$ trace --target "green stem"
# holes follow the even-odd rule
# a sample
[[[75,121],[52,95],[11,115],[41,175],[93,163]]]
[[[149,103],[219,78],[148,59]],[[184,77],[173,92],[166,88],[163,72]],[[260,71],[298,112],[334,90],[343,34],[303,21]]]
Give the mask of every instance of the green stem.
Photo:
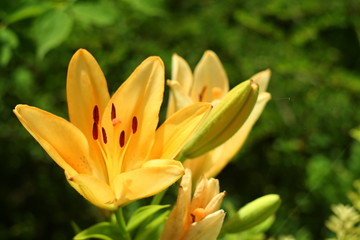
[[[129,233],[127,232],[125,218],[124,220],[123,212],[122,208],[117,208],[119,209],[115,211],[115,214],[118,225],[122,235],[121,239],[127,240],[131,240],[131,237]]]

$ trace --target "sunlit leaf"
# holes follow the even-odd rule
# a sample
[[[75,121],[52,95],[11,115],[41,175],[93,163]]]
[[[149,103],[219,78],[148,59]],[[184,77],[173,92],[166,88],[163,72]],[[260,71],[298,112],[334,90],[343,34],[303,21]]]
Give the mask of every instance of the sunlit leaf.
[[[12,56],[13,49],[17,48],[18,44],[18,38],[16,34],[11,30],[8,28],[0,28],[0,46],[1,44],[0,53],[0,65],[3,66],[7,65],[10,60],[11,60]]]
[[[148,224],[141,229],[135,239],[136,240],[158,239],[159,239],[161,229],[160,227],[166,220],[170,212],[171,211],[167,211],[165,212],[154,219]]]
[[[49,9],[49,5],[45,4],[36,4],[38,5],[33,5],[22,7],[11,14],[6,18],[7,25],[8,24],[9,24],[20,21],[21,20],[34,17],[39,16]]]
[[[128,223],[127,228],[128,231],[132,231],[140,225],[148,218],[151,216],[152,216],[157,212],[162,209],[169,207],[169,205],[148,205],[150,206],[145,206],[138,209],[133,213],[131,218]]]
[[[124,0],[124,2],[127,2],[133,9],[141,12],[147,15],[154,16],[160,15],[164,14],[163,3],[163,1],[161,0]]]
[[[80,22],[87,23],[85,24],[91,23],[98,26],[105,26],[113,24],[116,18],[116,16],[117,12],[115,10],[113,6],[106,2],[77,2],[71,9],[76,17]]]
[[[37,56],[42,59],[48,51],[58,46],[63,42],[64,42],[69,35],[72,29],[73,24],[73,20],[68,14],[63,11],[59,10],[51,10],[40,17],[36,19],[33,25],[33,32],[35,40],[37,47]]]
[[[97,224],[96,224],[82,231],[76,235],[73,239],[76,240],[82,240],[94,238],[96,239],[109,240],[120,240],[121,233],[118,228],[114,225],[108,222],[102,222]]]

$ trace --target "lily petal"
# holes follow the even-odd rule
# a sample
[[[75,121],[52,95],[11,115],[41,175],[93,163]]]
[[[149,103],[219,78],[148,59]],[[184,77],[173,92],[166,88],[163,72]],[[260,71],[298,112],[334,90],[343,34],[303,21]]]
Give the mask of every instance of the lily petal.
[[[115,210],[117,207],[115,200],[115,196],[113,191],[108,184],[90,175],[80,174],[66,178],[70,185],[74,188],[85,198],[93,204],[101,208],[111,210]]]
[[[138,199],[148,197],[154,195],[168,187],[180,178],[184,173],[184,169],[182,165],[179,161],[159,159],[160,160],[151,160],[143,164],[141,168],[132,171],[128,171],[120,174],[115,177],[114,182],[114,186],[116,197],[118,200],[118,205],[122,205]]]
[[[259,93],[265,92],[266,91],[270,80],[271,74],[271,70],[269,69],[262,71],[252,76],[251,79],[257,83],[258,85],[259,83]]]
[[[172,115],[175,112],[193,103],[195,103],[194,102],[185,91],[180,84],[180,83],[175,80],[168,80],[167,83],[167,85],[171,88],[170,95],[172,97],[173,105],[169,107],[168,105],[168,117]],[[170,110],[171,108],[171,112]]]
[[[223,94],[227,93],[229,89],[228,80],[226,73],[221,62],[216,54],[212,51],[208,50],[204,54],[194,71],[194,82],[191,96],[195,102],[199,101],[212,102],[214,99],[213,93],[213,89],[221,89]]]
[[[217,175],[230,161],[241,148],[245,142],[252,128],[260,116],[268,101],[270,100],[271,96],[268,92],[264,92],[259,94],[257,102],[255,106],[250,115],[243,125],[230,139],[217,149],[217,148],[213,150],[214,152],[219,151],[216,155],[222,155],[222,157],[216,159],[216,163],[211,168],[206,171],[206,177],[213,177]]]
[[[223,148],[223,145],[220,145],[220,146],[214,149],[207,153],[195,158],[191,159],[186,159],[183,163],[184,167],[187,168],[191,169],[192,173],[193,184],[194,183],[198,183],[198,182],[202,176],[204,176],[208,179],[210,178],[207,173],[209,169],[213,168],[213,165],[217,163],[218,159],[222,158],[222,151],[217,150]]]
[[[195,239],[200,240],[216,240],[220,232],[225,215],[225,213],[222,209],[208,215],[202,220],[198,222],[191,224],[185,237],[184,240],[191,240]]]
[[[205,214],[208,215],[214,212],[220,208],[222,201],[226,194],[225,192],[221,192],[213,197],[207,205],[205,209]]]
[[[87,174],[91,174],[92,170],[89,161],[91,161],[89,154],[88,144],[86,138],[81,131],[72,124],[64,119],[37,108],[26,105],[17,105],[14,112],[22,124],[39,143],[56,163],[71,175],[82,173]]]
[[[189,96],[193,82],[193,77],[192,72],[188,64],[183,58],[176,54],[173,54],[172,59],[172,75],[171,73],[172,78],[172,80],[167,82],[173,82],[173,81],[177,82],[179,86],[182,90],[183,91],[185,96]],[[175,104],[178,100],[175,101],[174,96],[172,91],[170,91],[169,98],[167,113],[167,118],[172,114],[178,110],[180,109],[175,106]]]
[[[156,132],[156,137],[154,147],[150,156],[150,159],[171,159],[175,158],[188,139],[189,139],[205,117],[206,117],[211,108],[211,104],[207,103],[196,103],[182,109],[174,114],[164,122]]]
[[[176,54],[173,54],[172,59],[172,80],[174,80],[180,83],[186,94],[190,94],[190,91],[193,83],[193,79],[192,72],[188,64],[183,58]]]
[[[67,96],[69,116],[71,122],[83,132],[88,139],[93,140],[92,131],[94,120],[93,114],[95,105],[98,107],[99,117],[100,119],[102,113],[110,98],[108,91],[107,82],[101,69],[94,57],[87,51],[83,49],[79,49],[73,56],[69,65],[67,79]]]
[[[87,138],[91,151],[91,156],[95,159],[93,168],[97,170],[97,175],[103,179],[107,179],[106,169],[102,154],[96,142],[93,138],[93,130],[95,119],[94,112],[96,108],[98,118],[97,122],[101,122],[101,114],[103,111],[110,98],[108,91],[107,82],[101,69],[94,57],[89,52],[84,49],[79,49],[73,56],[69,64],[66,87],[69,117],[71,122],[78,128],[80,129]]]
[[[195,190],[192,201],[190,209],[190,212],[199,207],[205,208],[212,199],[218,194],[219,194],[219,181],[216,179],[211,178],[209,180],[203,176],[199,182]]]
[[[122,151],[125,144],[128,145],[126,152],[122,158],[127,160],[120,167],[122,171],[128,171],[140,167],[144,160],[150,152],[155,138],[155,132],[158,122],[159,112],[163,97],[164,85],[164,68],[162,60],[157,57],[150,57],[142,62],[131,75],[120,87],[115,93],[109,102],[103,114],[102,125],[107,133],[108,142],[105,148],[111,160],[119,162],[120,155],[122,154],[114,150],[119,150],[119,139],[122,135],[123,144],[120,144]],[[114,125],[114,117],[119,121],[119,125]],[[115,167],[115,163],[108,163]]]
[[[185,173],[182,178],[181,183],[179,187],[177,200],[176,204],[170,214],[167,221],[165,223],[160,240],[166,240],[171,239],[176,240],[181,238],[184,232],[186,232],[186,226],[190,225],[190,221],[188,224],[188,219],[187,217],[190,213],[189,208],[191,201],[192,182],[191,177],[191,172],[189,169],[185,169]]]

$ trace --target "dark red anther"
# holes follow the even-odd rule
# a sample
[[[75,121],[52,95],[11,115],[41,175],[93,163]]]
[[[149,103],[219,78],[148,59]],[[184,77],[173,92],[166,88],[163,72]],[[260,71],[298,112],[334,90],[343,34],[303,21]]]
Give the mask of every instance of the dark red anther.
[[[98,138],[98,127],[96,122],[94,122],[93,125],[92,133],[94,141],[95,140],[99,139]]]
[[[195,215],[191,213],[191,215],[190,213],[192,223],[196,222],[195,221]]]
[[[93,110],[93,119],[96,125],[99,123],[99,110],[97,105],[96,104]]]
[[[132,130],[133,134],[136,133],[138,125],[137,117],[135,115],[132,120]]]
[[[207,88],[205,85],[202,89],[200,94],[199,95],[199,101],[202,102],[205,92]]]
[[[120,147],[123,147],[125,144],[125,133],[123,130],[120,135],[120,137],[119,141]]]
[[[116,117],[116,110],[114,105],[112,102],[111,115],[111,120],[115,119]]]
[[[102,133],[103,141],[106,145],[107,141],[107,137],[105,129],[102,127]]]

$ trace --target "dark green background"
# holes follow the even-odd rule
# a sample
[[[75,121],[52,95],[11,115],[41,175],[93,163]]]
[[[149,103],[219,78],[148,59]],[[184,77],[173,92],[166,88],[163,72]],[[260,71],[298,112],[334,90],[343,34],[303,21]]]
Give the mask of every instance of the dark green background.
[[[208,0],[200,1],[142,0],[66,1],[17,0],[0,2],[0,148],[1,161],[0,174],[1,207],[0,239],[71,239],[73,232],[69,221],[74,221],[82,227],[86,227],[102,219],[101,214],[68,186],[61,170],[22,127],[11,111],[17,103],[24,103],[39,107],[67,118],[65,92],[67,64],[74,52],[80,48],[86,48],[97,58],[108,80],[109,88],[112,93],[142,60],[151,55],[159,55],[165,61],[167,77],[170,78],[171,54],[177,53],[187,59],[193,69],[206,49],[214,50],[222,61],[233,86],[261,70],[270,68],[273,72],[269,88],[272,98],[236,162],[231,163],[219,176],[222,188],[228,192],[226,199],[238,207],[267,193],[277,193],[281,195],[283,203],[269,236],[292,234],[298,239],[323,239],[332,234],[323,226],[330,213],[330,205],[339,202],[348,203],[346,195],[352,188],[352,182],[360,176],[360,143],[351,138],[348,131],[360,125],[360,0],[303,1],[291,0],[232,0],[224,1]]]

